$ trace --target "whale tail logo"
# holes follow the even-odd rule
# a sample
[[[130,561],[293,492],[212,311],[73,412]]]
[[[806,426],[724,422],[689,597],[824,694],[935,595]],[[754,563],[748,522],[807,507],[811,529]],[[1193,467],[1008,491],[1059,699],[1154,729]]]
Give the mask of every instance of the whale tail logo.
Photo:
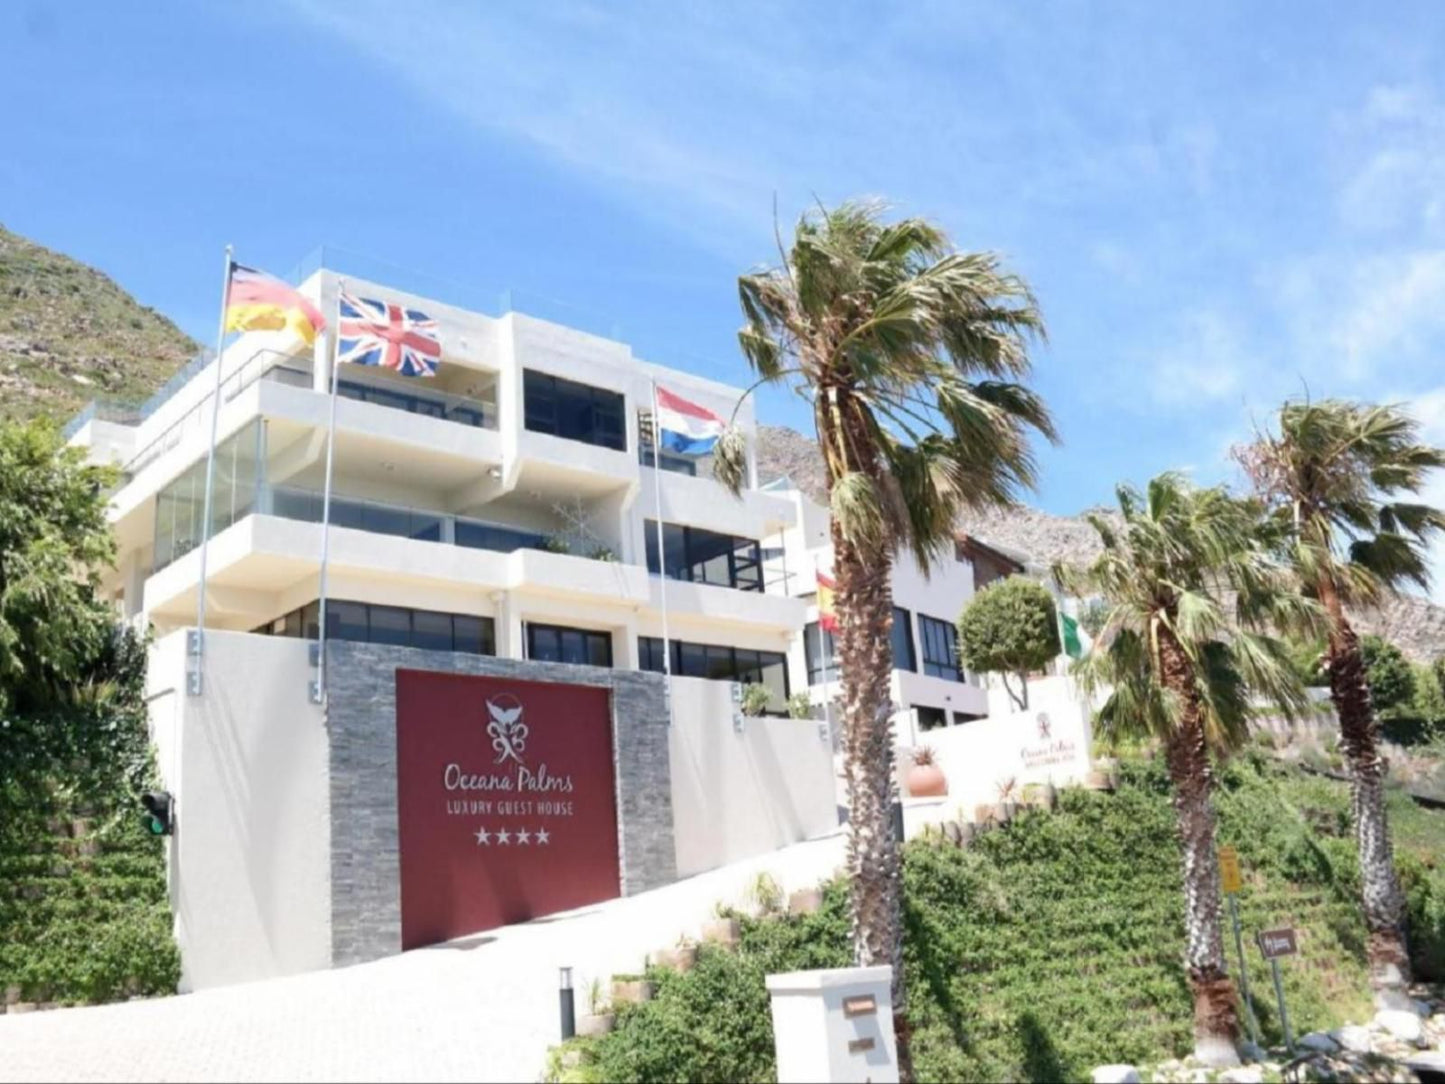
[[[495,764],[501,764],[510,759],[520,765],[524,763],[520,754],[524,753],[529,729],[521,720],[523,705],[512,694],[502,694],[486,701],[489,718],[486,731],[492,738],[492,746],[496,754]]]

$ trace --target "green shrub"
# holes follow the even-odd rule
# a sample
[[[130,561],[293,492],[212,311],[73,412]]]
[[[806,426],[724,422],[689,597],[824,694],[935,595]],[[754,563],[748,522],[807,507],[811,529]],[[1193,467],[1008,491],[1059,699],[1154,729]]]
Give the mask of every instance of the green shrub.
[[[985,587],[967,604],[958,620],[958,650],[963,667],[974,672],[1017,676],[1021,688],[1017,694],[1005,684],[1010,695],[1021,709],[1027,707],[1027,673],[1045,668],[1061,652],[1058,624],[1052,596],[1040,583],[1022,576],[1012,576]]]
[[[1375,707],[1381,713],[1409,706],[1415,695],[1415,674],[1410,664],[1398,647],[1377,636],[1369,635],[1361,639],[1361,650]]]
[[[921,1080],[1084,1080],[1095,1065],[1111,1062],[1147,1063],[1185,1054],[1192,1048],[1192,1003],[1182,962],[1181,862],[1167,776],[1158,760],[1123,762],[1115,795],[1066,788],[1054,813],[1027,809],[1007,827],[984,834],[965,849],[919,840],[905,847],[905,960],[916,1063]],[[1301,953],[1281,969],[1296,1033],[1371,1015],[1347,788],[1251,754],[1238,757],[1219,771],[1218,807],[1221,839],[1239,849],[1246,882],[1238,900],[1247,936],[1270,925],[1292,924],[1300,930]],[[814,915],[742,920],[743,935],[736,955],[704,947],[693,973],[658,972],[656,999],[623,1012],[612,1035],[585,1044],[584,1066],[576,1080],[771,1080],[773,1041],[764,975],[783,971],[847,966],[851,955],[845,883],[833,881]],[[1438,967],[1445,942],[1445,896],[1437,863],[1445,815],[1400,811],[1401,862],[1421,961]],[[1260,959],[1251,953],[1255,1008],[1269,1041],[1282,1034]]]

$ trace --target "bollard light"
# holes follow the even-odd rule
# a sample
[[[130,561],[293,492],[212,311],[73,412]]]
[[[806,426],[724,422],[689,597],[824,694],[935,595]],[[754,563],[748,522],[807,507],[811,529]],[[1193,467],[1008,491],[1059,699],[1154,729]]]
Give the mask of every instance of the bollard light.
[[[559,972],[559,1010],[561,1039],[565,1041],[575,1036],[575,1005],[574,1001],[572,967],[560,967]]]

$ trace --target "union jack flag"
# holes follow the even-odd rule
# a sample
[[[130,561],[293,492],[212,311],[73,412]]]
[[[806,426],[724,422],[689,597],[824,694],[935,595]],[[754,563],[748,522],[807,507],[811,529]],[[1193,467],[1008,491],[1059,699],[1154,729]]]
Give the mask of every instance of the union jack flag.
[[[436,373],[441,353],[436,321],[418,310],[405,308],[398,304],[356,297],[342,292],[339,299],[338,344],[337,362],[390,368],[405,376],[433,377]]]

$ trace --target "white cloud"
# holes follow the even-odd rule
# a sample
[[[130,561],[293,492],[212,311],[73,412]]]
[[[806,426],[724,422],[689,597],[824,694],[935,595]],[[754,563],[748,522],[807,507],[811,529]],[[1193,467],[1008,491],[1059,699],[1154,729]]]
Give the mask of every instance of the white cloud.
[[[1375,232],[1398,229],[1434,231],[1445,228],[1445,107],[1430,90],[1416,86],[1382,86],[1372,89],[1363,107],[1339,125],[1354,172],[1341,189],[1339,208],[1344,223],[1360,231]]]
[[[1167,406],[1187,406],[1224,399],[1239,391],[1242,373],[1249,367],[1242,335],[1230,320],[1219,311],[1204,309],[1186,313],[1170,337],[1170,342],[1155,352],[1150,371],[1150,390],[1155,403]]]

